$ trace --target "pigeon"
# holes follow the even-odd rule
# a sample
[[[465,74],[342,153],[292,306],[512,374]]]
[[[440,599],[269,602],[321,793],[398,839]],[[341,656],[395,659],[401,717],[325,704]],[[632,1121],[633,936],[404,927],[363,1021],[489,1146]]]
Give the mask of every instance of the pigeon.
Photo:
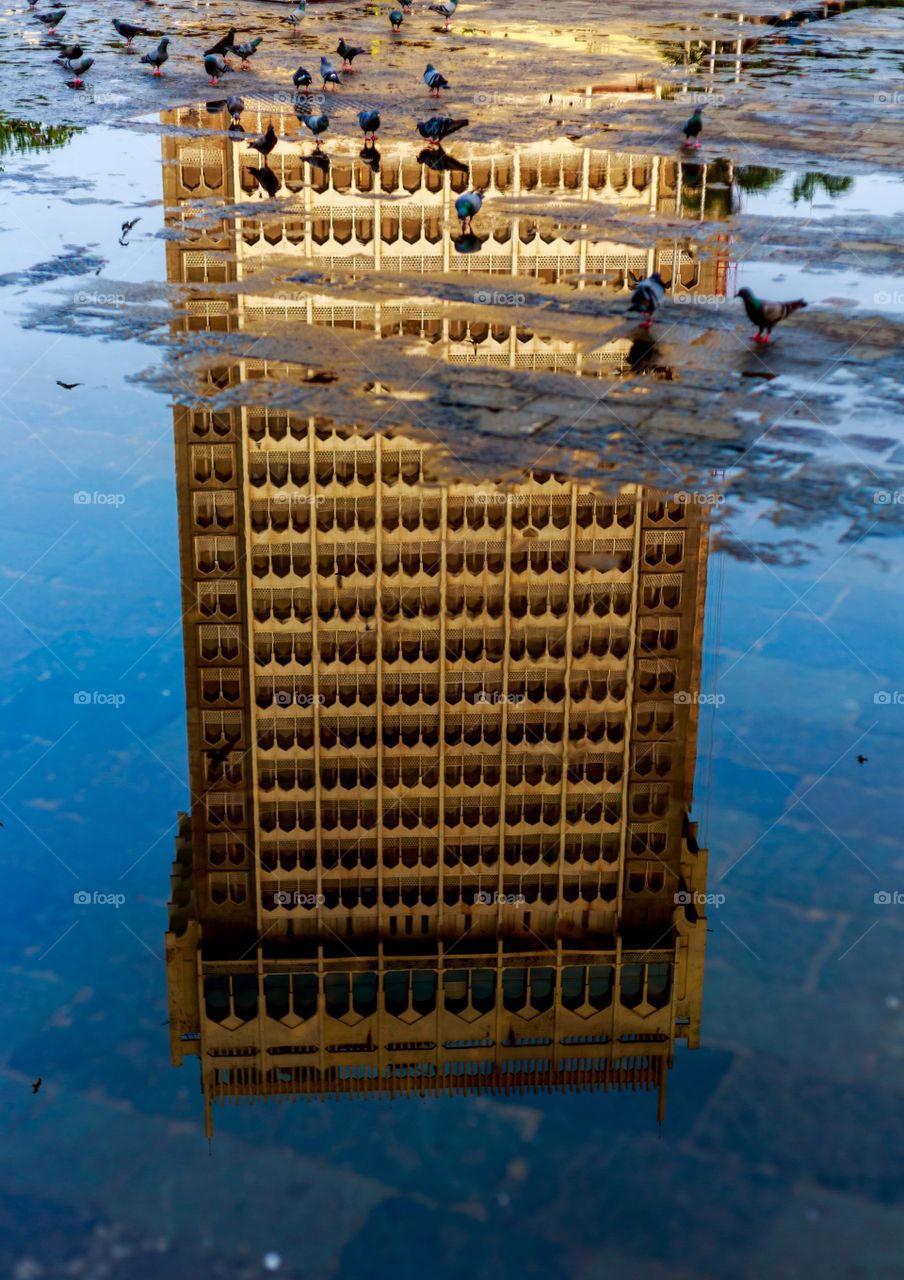
[[[365,143],[359,154],[360,159],[369,166],[374,173],[380,173],[381,155],[378,149],[371,144]]]
[[[264,159],[266,164],[266,159],[276,146],[278,141],[278,137],[271,121],[268,125],[266,132],[258,138],[249,140],[247,148],[257,150]]]
[[[428,63],[423,78],[431,92],[431,96],[439,98],[441,90],[449,87],[449,83],[441,73],[437,71],[432,63]]]
[[[241,130],[241,116],[244,109],[244,101],[239,95],[232,95],[227,98],[225,106],[230,115],[230,128]]]
[[[39,1091],[43,1082],[42,1077],[38,1077],[32,1084],[32,1090],[33,1094],[37,1094]]]
[[[293,76],[293,85],[298,89],[312,85],[312,78],[309,72],[303,66],[299,66]]]
[[[422,137],[432,146],[439,146],[447,136],[465,127],[470,123],[467,119],[455,119],[435,116],[424,122],[417,122],[417,128]]]
[[[207,755],[211,769],[221,767],[227,760],[231,750],[231,746],[227,745],[219,747],[207,749],[205,753]]]
[[[750,288],[739,289],[737,295],[743,299],[746,312],[749,320],[759,328],[753,339],[757,342],[768,343],[773,327],[782,320],[808,304],[802,299],[789,302],[772,302],[758,299]]]
[[[344,38],[340,38],[336,51],[343,59],[343,70],[351,71],[354,58],[362,54],[367,54],[368,50],[363,47],[351,46],[347,44]]]
[[[112,24],[119,35],[125,39],[126,46],[130,46],[134,37],[138,35],[147,36],[154,34],[146,28],[133,25],[114,17]]]
[[[36,19],[46,26],[48,34],[54,34],[57,26],[66,15],[66,9],[49,12],[45,14],[35,14]]]
[[[71,390],[83,385],[79,382],[73,383],[68,383],[58,380],[57,381],[57,385],[62,388],[66,390]]]
[[[65,65],[74,60],[82,56],[84,52],[83,48],[80,44],[62,45],[59,57],[53,60],[57,65]]]
[[[209,53],[204,55],[204,66],[209,78],[209,83],[216,85],[219,81],[219,79],[229,68],[226,58],[222,55]]]
[[[75,78],[72,82],[73,87],[81,87],[84,82],[82,77],[94,64],[95,59],[87,55],[80,58],[71,60],[67,64],[69,70],[73,73]]]
[[[325,89],[328,83],[335,85],[341,84],[340,78],[332,62],[324,56],[321,56],[320,67],[320,71],[323,81],[323,88]]]
[[[142,64],[152,65],[154,68],[153,76],[160,76],[162,73],[161,69],[163,64],[168,60],[168,45],[170,42],[170,37],[163,37],[154,51],[150,53],[146,53],[140,60]]]
[[[311,132],[315,137],[317,148],[320,149],[319,135],[325,132],[329,126],[329,120],[328,116],[324,114],[318,115],[299,115],[298,118]]]
[[[686,140],[684,145],[699,148],[700,144],[698,140],[698,136],[701,132],[703,123],[702,118],[702,107],[698,106],[683,127],[683,132]]]
[[[297,6],[290,14],[280,20],[297,29],[306,15],[306,0],[297,0]]]
[[[381,124],[381,118],[379,112],[372,110],[362,110],[358,116],[358,122],[364,134],[365,143],[376,141],[377,134]]]
[[[389,15],[389,19],[391,23],[392,31],[396,33],[400,31],[404,18],[403,12],[399,10],[392,10]]]
[[[658,272],[654,272],[636,286],[632,294],[628,310],[644,312],[643,328],[649,328],[655,311],[662,305],[665,295],[664,284]]]
[[[230,52],[241,59],[240,69],[246,70],[250,68],[250,59],[256,52],[259,46],[262,42],[262,37],[255,37],[250,41],[237,44],[231,46]]]
[[[868,761],[868,757],[861,754],[858,754],[856,758],[858,765],[862,765]]]
[[[462,233],[470,232],[472,219],[479,212],[482,205],[482,194],[476,191],[462,194],[455,200],[455,210],[462,224]]]
[[[439,14],[444,20],[444,30],[449,30],[458,5],[458,0],[443,0],[442,3],[428,5],[428,9]]]
[[[210,55],[220,55],[225,56],[232,49],[235,39],[237,33],[235,28],[231,28],[226,36],[215,43],[212,47],[205,51],[205,56]]]
[[[279,189],[280,183],[279,177],[267,166],[265,161],[264,167],[259,167],[249,166],[249,172],[255,177],[262,188],[271,199],[275,197]]]
[[[130,220],[128,220],[122,223],[121,228],[121,234],[124,235],[128,234],[141,219],[140,216]]]

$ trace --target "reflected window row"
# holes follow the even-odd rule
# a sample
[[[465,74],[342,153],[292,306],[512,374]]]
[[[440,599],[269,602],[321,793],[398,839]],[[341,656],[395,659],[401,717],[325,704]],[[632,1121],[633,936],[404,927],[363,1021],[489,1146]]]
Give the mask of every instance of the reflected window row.
[[[490,1014],[498,1007],[513,1014],[529,1009],[536,1014],[551,1010],[557,1001],[566,1012],[602,1012],[611,1008],[614,1000],[625,1008],[634,1009],[644,1002],[655,1008],[665,1008],[671,1000],[672,966],[668,961],[652,960],[642,963],[566,965],[559,970],[551,966],[510,967],[500,970],[473,967],[439,972],[429,969],[326,973],[306,972],[270,974],[230,973],[207,974],[204,978],[204,1016],[215,1025],[231,1017],[246,1023],[257,1019],[261,1013],[278,1022],[290,1016],[304,1022],[320,1015],[339,1020],[352,1013],[364,1018],[379,1013],[398,1018],[412,1013],[422,1015],[442,1011],[455,1016],[467,1012]]]

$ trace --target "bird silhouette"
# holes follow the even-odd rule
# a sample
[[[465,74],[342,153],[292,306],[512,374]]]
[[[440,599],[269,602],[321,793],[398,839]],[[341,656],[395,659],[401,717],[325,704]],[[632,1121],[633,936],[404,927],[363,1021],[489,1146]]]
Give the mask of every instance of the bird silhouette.
[[[703,107],[698,106],[683,127],[683,132],[685,136],[685,145],[695,148],[699,148],[700,144],[698,139],[703,127],[702,114]]]
[[[859,753],[856,758],[858,765],[862,765],[868,762],[868,757]]]
[[[58,380],[57,381],[57,385],[62,388],[68,390],[74,389],[82,385],[80,382],[72,383],[68,383]]]
[[[249,140],[247,148],[257,150],[267,164],[267,158],[277,144],[278,137],[271,121],[264,134],[257,138]]]
[[[148,36],[156,33],[154,33],[143,27],[134,25],[114,17],[111,22],[115,29],[125,40],[126,46],[130,46],[134,37],[138,35]]]
[[[654,272],[635,287],[627,310],[634,312],[642,312],[644,316],[642,323],[642,328],[649,328],[656,310],[662,305],[665,295],[664,284],[658,272]]]
[[[32,1084],[32,1090],[33,1094],[37,1094],[41,1087],[43,1082],[42,1077],[38,1077]]]

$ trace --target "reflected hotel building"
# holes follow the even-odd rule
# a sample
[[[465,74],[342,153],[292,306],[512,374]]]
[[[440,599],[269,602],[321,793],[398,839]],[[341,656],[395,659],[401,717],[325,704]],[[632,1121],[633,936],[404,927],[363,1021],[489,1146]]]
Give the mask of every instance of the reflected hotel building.
[[[608,495],[555,475],[533,473],[508,484],[431,481],[422,445],[395,431],[381,434],[308,416],[300,410],[177,408],[175,416],[192,809],[180,817],[166,948],[173,1062],[198,1055],[209,1133],[214,1103],[344,1095],[584,1088],[656,1089],[661,1117],[676,1039],[699,1044],[706,920],[690,898],[705,893],[706,858],[689,817],[696,748],[696,702],[676,695],[698,689],[707,550],[701,510],[635,484]],[[186,328],[240,329],[253,308],[282,312],[286,302],[264,296],[203,297],[204,283],[242,280],[274,249],[320,259],[365,254],[370,268],[429,272],[490,269],[553,278],[630,263],[635,250],[586,242],[522,243],[515,221],[474,255],[450,256],[446,226],[456,190],[493,181],[560,183],[586,200],[623,174],[632,201],[675,201],[667,166],[556,145],[500,159],[470,152],[471,173],[435,172],[398,153],[383,159],[381,182],[401,199],[357,209],[354,192],[378,180],[369,164],[339,157],[305,181],[297,148],[282,142],[273,163],[284,184],[305,199],[305,215],[243,219],[168,245],[170,281],[194,284]],[[371,325],[379,337],[402,332],[442,343],[446,359],[582,370],[576,352],[488,326],[483,342],[456,334],[439,304],[410,302],[369,315],[312,298],[299,304],[308,323]],[[167,138],[166,197],[171,226],[192,197],[244,198],[246,151],[225,138]],[[261,375],[245,358],[215,371],[220,386]],[[670,248],[678,280],[703,268]]]

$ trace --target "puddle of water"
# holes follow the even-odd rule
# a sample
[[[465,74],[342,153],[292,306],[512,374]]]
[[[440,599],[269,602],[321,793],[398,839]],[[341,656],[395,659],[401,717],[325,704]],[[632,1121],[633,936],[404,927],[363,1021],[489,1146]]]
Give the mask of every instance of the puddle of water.
[[[553,135],[517,143],[457,134],[438,158],[389,130],[370,156],[340,108],[316,165],[289,112],[267,166],[246,146],[272,115],[247,92],[246,137],[232,142],[200,108],[57,138],[11,126],[7,136],[58,147],[5,154],[0,193],[8,302],[2,419],[10,441],[4,547],[8,893],[15,908],[5,940],[8,1143],[0,1190],[29,1226],[4,1245],[4,1272],[25,1280],[72,1265],[99,1276],[114,1252],[138,1273],[155,1250],[169,1277],[412,1273],[491,1248],[495,1273],[754,1275],[817,1266],[824,1253],[881,1269],[899,1163],[896,1133],[898,791],[901,462],[897,306],[869,300],[900,209],[898,178],[800,174],[631,151]],[[772,350],[755,350],[733,292],[742,285],[822,304],[780,326]],[[667,297],[648,334],[625,311],[635,282],[657,269]],[[665,1232],[637,1219],[639,1198],[667,1205],[690,1178],[703,1192]],[[549,1166],[573,1169],[593,1201],[548,1200]],[[851,265],[839,218],[868,216],[876,241]],[[479,187],[485,198],[468,241],[454,212],[455,196]],[[65,1241],[39,1229],[49,1219],[73,1224]],[[244,1168],[242,1214],[226,1191]],[[529,12],[512,38],[538,39]],[[393,1232],[378,1227],[392,1196]]]

